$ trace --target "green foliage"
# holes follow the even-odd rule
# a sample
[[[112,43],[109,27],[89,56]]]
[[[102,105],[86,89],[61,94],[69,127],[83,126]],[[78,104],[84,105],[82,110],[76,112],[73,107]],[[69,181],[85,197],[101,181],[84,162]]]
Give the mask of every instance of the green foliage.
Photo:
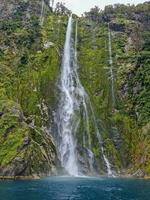
[[[20,160],[20,162],[24,163],[25,172],[23,171],[26,175],[30,175],[35,174],[40,175],[40,173],[46,174],[50,172],[51,168],[54,164],[54,159],[56,154],[55,147],[50,138],[41,128],[48,126],[50,114],[44,112],[52,113],[55,107],[57,100],[56,90],[57,91],[56,83],[58,79],[60,62],[60,53],[64,43],[65,32],[66,28],[66,17],[59,18],[58,16],[53,15],[45,18],[45,22],[43,27],[39,27],[39,20],[36,16],[32,15],[28,21],[28,24],[22,14],[26,9],[26,3],[20,6],[16,12],[14,19],[5,20],[1,21],[1,27],[2,33],[0,37],[1,41],[0,62],[0,168],[8,168],[14,164],[19,165],[15,159]],[[43,45],[49,42],[53,43],[54,45],[47,48]],[[60,27],[58,31],[58,23]],[[44,111],[46,107],[48,111]],[[27,162],[29,166],[25,166]],[[59,31],[57,35],[55,33]]]
[[[96,114],[96,118],[102,120],[97,120],[100,127],[104,130],[103,137],[105,151],[107,156],[112,163],[118,170],[123,167],[126,168],[132,168],[131,173],[141,168],[144,172],[148,173],[149,159],[149,148],[150,148],[148,135],[144,136],[143,135],[142,127],[147,125],[150,119],[149,94],[150,89],[149,84],[150,71],[149,60],[149,31],[147,31],[147,24],[146,20],[149,13],[149,3],[145,3],[137,6],[133,6],[118,4],[111,6],[107,6],[103,12],[96,7],[92,9],[89,13],[85,13],[85,17],[90,21],[83,19],[80,21],[79,36],[79,41],[80,43],[78,48],[79,52],[80,74],[81,81],[89,95]],[[105,22],[110,22],[112,42],[113,70],[115,81],[114,85],[116,100],[116,105],[114,110],[112,109],[111,84],[109,80],[108,49],[108,31]],[[99,155],[97,146],[93,151],[95,155]],[[135,11],[138,15],[139,18],[135,19]],[[101,22],[101,25],[100,25],[96,22]]]

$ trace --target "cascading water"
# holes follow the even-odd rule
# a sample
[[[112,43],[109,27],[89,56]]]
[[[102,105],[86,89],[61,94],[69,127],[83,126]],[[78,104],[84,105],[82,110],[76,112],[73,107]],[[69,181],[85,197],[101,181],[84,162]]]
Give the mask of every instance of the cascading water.
[[[80,82],[79,77],[77,71],[78,67],[77,60],[77,23],[76,26],[75,42],[75,46],[73,49],[72,36],[71,38],[72,32],[72,17],[70,17],[68,23],[64,52],[62,64],[62,69],[61,73],[60,82],[61,98],[59,103],[58,114],[59,118],[57,121],[60,140],[59,146],[60,158],[62,165],[70,175],[76,176],[80,174],[81,175],[78,165],[77,159],[76,144],[76,131],[78,128],[79,120],[75,120],[75,111],[80,110],[80,106],[82,103],[84,109],[86,126],[86,132],[88,136],[88,148],[87,146],[88,154],[88,158],[91,172],[93,169],[93,156],[91,144],[89,125],[88,113],[87,109],[86,100],[85,101],[86,94],[84,89]]]
[[[49,0],[49,5],[52,9],[53,11],[54,4],[54,0]]]
[[[40,23],[41,27],[42,26],[44,22],[44,3],[45,5],[44,0],[42,0],[41,5],[41,10]]]
[[[104,160],[107,170],[108,177],[109,176],[113,176],[113,171],[112,173],[111,165],[109,161],[104,152],[104,148],[103,148],[101,135],[98,128],[95,116],[91,103],[89,99],[88,98],[89,103],[88,104],[90,108],[92,115],[93,120],[96,134],[96,136],[98,140],[102,154]]]
[[[86,147],[88,156],[88,160],[90,168],[90,171],[93,172],[94,156],[92,152],[91,138],[90,134],[89,121],[89,115],[87,107],[87,97],[88,97],[80,81],[77,70],[78,70],[77,50],[78,38],[78,22],[76,22],[75,42],[75,50],[74,69],[76,81],[76,94],[78,98],[77,103],[78,110],[81,106],[81,105],[83,106],[84,120],[86,124],[85,125],[86,130],[87,140],[88,146],[86,146],[86,143],[85,138],[86,136],[83,136],[83,141],[84,147]]]
[[[108,43],[109,55],[109,60],[110,70],[111,84],[111,88],[112,104],[112,111],[114,112],[116,109],[116,99],[115,94],[114,83],[115,79],[114,81],[113,63],[112,52],[112,41],[111,34],[110,25],[108,22],[108,39],[109,45]],[[119,139],[120,141],[120,136],[119,131],[117,126],[113,126],[112,129],[112,135],[116,136],[115,137],[114,142],[116,143],[116,147],[117,146]]]
[[[83,107],[84,108],[83,111],[85,114],[86,128],[86,132],[88,136],[88,157],[91,171],[93,171],[93,166],[94,156],[92,152],[92,148],[90,132],[89,123],[89,113],[87,108],[87,104],[90,110],[91,110],[92,116],[94,123],[95,130],[96,134],[96,136],[100,145],[100,147],[103,157],[104,161],[106,165],[108,175],[111,176],[113,175],[113,173],[111,169],[111,165],[104,152],[104,149],[102,145],[102,139],[100,135],[100,133],[98,129],[97,124],[95,117],[94,111],[93,110],[92,105],[89,98],[82,85],[79,78],[77,71],[78,67],[77,63],[77,40],[78,32],[77,27],[78,27],[76,22],[76,29],[75,46],[75,58],[76,68],[75,66],[76,72],[77,88],[78,88],[80,92],[79,93]]]
[[[111,34],[110,27],[108,23],[108,39],[109,45],[108,43],[109,47],[109,58],[110,72],[111,86],[112,100],[112,108],[115,109],[116,102],[115,98],[114,83],[114,79],[113,66],[112,51],[112,47]]]
[[[73,23],[72,16],[70,16],[68,23],[66,35],[66,39],[64,48],[64,52],[62,61],[60,81],[59,87],[60,89],[60,97],[57,115],[58,136],[57,141],[61,164],[69,175],[75,176],[82,175],[79,163],[78,155],[77,133],[80,123],[80,118],[77,117],[77,113],[81,113],[81,109],[82,111],[83,119],[85,126],[83,137],[83,145],[86,150],[88,163],[89,163],[90,173],[94,172],[94,155],[92,151],[92,143],[90,125],[90,120],[92,117],[92,124],[93,124],[97,140],[99,144],[107,170],[108,175],[112,175],[111,166],[107,158],[104,153],[104,149],[102,143],[102,139],[100,135],[92,106],[88,96],[83,87],[80,81],[78,73],[77,48],[78,28],[78,24],[76,23],[75,39],[74,44],[74,48],[73,46],[72,31],[72,27]],[[89,116],[91,112],[92,116]]]
[[[60,140],[59,138],[59,143],[58,148],[60,155],[60,160],[62,165],[65,169],[70,175],[77,176],[79,172],[78,173],[78,168],[76,152],[76,143],[74,135],[74,128],[75,128],[73,124],[74,122],[74,89],[75,91],[74,75],[72,67],[72,59],[71,61],[72,53],[72,35],[72,16],[70,16],[67,29],[66,38],[64,49],[64,53],[62,63],[61,75],[60,80],[60,90],[61,94],[58,111],[58,129]]]

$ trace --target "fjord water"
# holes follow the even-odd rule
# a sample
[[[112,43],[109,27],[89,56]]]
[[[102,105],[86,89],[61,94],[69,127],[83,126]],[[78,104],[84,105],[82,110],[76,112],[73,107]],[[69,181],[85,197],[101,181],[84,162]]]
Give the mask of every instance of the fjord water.
[[[55,177],[51,177],[42,180],[24,181],[10,181],[0,182],[0,200],[150,200],[150,181],[146,180],[123,179],[103,178],[83,178]]]

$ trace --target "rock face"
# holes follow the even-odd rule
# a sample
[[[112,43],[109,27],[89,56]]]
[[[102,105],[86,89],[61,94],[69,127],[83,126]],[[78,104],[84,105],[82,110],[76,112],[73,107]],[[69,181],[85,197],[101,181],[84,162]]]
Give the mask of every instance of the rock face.
[[[19,1],[13,0],[8,1],[2,0],[0,0],[0,6],[1,4],[0,11],[0,18],[5,19],[10,19],[16,17],[17,17],[21,14],[20,13],[24,15],[23,17],[24,19],[29,17],[32,14],[37,14],[35,15],[40,16],[41,12],[41,5],[42,5],[40,0],[34,0],[36,1],[30,0],[17,0]]]
[[[49,49],[44,51],[40,42],[41,37],[39,21],[39,17],[41,13],[41,0],[34,1],[22,0],[17,1],[13,0],[8,1],[0,0],[0,21],[2,29],[0,55],[0,70],[3,75],[0,75],[0,177],[5,178],[24,177],[31,177],[31,178],[57,174],[56,166],[58,161],[55,145],[49,129],[50,115],[49,113],[53,111],[53,106],[51,102],[54,97],[52,95],[55,82],[52,78],[47,80],[47,74],[50,75],[52,70],[54,77],[54,69],[58,64],[56,58],[56,53],[53,49],[51,53]],[[36,59],[38,56],[43,58],[38,67]],[[54,66],[49,70],[49,55]],[[29,56],[33,55],[30,63]],[[31,69],[30,73],[26,74],[29,69]],[[30,64],[35,67],[29,68]],[[18,78],[14,79],[17,73]],[[39,54],[38,49],[42,50]],[[7,38],[6,35],[10,35]]]
[[[112,23],[114,22],[110,23],[110,29],[117,32],[124,32],[125,30],[125,25],[124,24]]]
[[[103,123],[102,136],[104,140],[104,147],[106,154],[110,161],[114,170],[124,174],[124,171],[137,177],[142,177],[150,174],[150,155],[149,151],[150,147],[149,130],[148,125],[150,117],[149,97],[149,87],[146,81],[150,81],[149,76],[150,70],[148,69],[150,64],[149,59],[150,44],[148,27],[149,21],[148,19],[150,6],[149,1],[148,3],[136,5],[138,7],[121,5],[119,4],[111,7],[106,7],[105,10],[98,13],[96,8],[91,10],[86,16],[89,20],[88,23],[84,18],[81,22],[79,28],[80,41],[79,46],[80,76],[83,84],[90,97],[99,124],[99,128]],[[112,54],[113,66],[113,78],[110,67],[110,54]],[[114,93],[116,106],[112,105],[112,99],[113,95],[110,93]],[[108,38],[108,22],[110,29],[111,43]],[[94,155],[98,154],[97,148],[95,142]],[[92,18],[93,25],[89,27],[89,22]],[[147,127],[145,133],[143,131],[143,127]],[[97,23],[93,24],[98,17]],[[114,87],[111,87],[114,81]]]
[[[49,175],[56,175],[56,165],[57,159],[55,146],[49,133],[43,130],[25,122],[23,114],[20,109],[18,105],[13,102],[5,102],[1,108],[1,113],[3,113],[0,119],[0,150],[0,176],[11,177],[21,176],[39,177]]]

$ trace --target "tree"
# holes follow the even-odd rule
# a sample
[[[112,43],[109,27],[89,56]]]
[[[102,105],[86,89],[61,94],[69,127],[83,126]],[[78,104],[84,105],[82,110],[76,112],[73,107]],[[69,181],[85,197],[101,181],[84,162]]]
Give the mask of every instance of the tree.
[[[99,22],[101,10],[100,9],[98,6],[93,7],[95,8],[90,8],[92,9],[88,12],[85,12],[85,17],[93,21],[98,22]]]
[[[71,13],[71,11],[67,8],[65,7],[65,3],[61,2],[59,2],[56,4],[55,13],[58,15],[67,15]]]

